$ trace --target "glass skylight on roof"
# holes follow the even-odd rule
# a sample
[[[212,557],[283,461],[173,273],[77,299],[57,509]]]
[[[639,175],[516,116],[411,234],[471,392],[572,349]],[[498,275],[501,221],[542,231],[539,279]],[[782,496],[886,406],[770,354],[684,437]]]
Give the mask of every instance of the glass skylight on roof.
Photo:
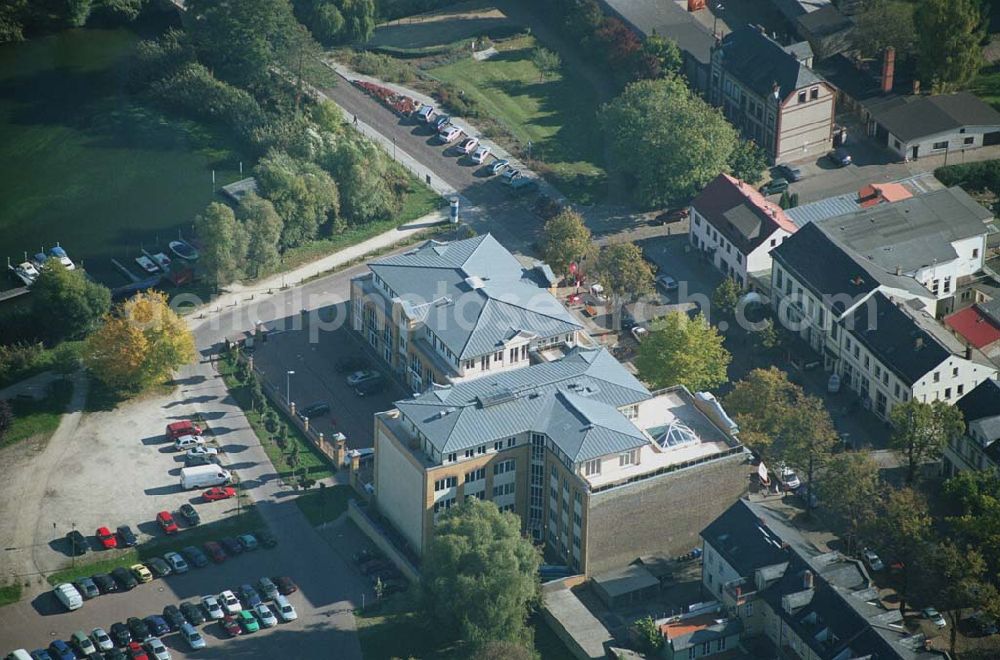
[[[675,419],[669,425],[657,440],[658,444],[665,449],[699,442],[699,438],[692,430],[679,420]]]

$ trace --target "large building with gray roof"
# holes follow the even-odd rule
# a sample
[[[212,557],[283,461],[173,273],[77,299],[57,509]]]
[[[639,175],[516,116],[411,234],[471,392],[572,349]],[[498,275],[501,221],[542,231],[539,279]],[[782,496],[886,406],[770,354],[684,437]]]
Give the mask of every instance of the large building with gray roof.
[[[525,530],[572,566],[587,573],[626,564],[637,557],[655,552],[689,550],[701,525],[731,503],[744,490],[749,469],[736,427],[710,394],[692,394],[681,386],[651,393],[606,350],[576,348],[561,359],[434,388],[396,404],[396,409],[375,416],[375,504],[419,555],[433,532],[435,517],[469,497],[492,501],[500,508],[520,515]]]
[[[353,329],[366,339],[380,357],[415,393],[437,385],[526,366],[539,350],[555,346],[574,347],[584,336],[582,325],[550,293],[551,271],[541,263],[527,269],[489,234],[453,242],[429,241],[408,251],[369,262],[369,272],[351,281],[351,320]]]

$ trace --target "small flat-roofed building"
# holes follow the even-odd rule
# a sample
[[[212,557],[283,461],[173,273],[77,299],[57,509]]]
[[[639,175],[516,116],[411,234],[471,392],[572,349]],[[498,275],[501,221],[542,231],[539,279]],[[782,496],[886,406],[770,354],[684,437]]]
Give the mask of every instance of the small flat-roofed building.
[[[692,658],[723,658],[741,656],[740,647],[740,637],[744,626],[739,618],[727,617],[724,613],[714,612],[685,618],[675,617],[660,625],[660,631],[664,640],[664,657],[668,660],[688,660]]]

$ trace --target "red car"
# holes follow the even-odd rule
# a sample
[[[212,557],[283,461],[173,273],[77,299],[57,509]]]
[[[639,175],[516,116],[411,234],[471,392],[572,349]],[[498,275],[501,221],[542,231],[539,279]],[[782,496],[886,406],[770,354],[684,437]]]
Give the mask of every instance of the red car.
[[[189,420],[184,420],[171,423],[166,426],[166,437],[168,441],[173,441],[180,437],[187,435],[198,436],[202,434],[202,429]]]
[[[236,496],[236,489],[233,487],[214,487],[207,490],[203,493],[204,500],[209,502],[227,499]]]
[[[581,294],[577,293],[572,293],[567,298],[567,304],[578,304],[582,302],[582,298]]]
[[[139,642],[133,641],[127,645],[127,650],[129,657],[133,660],[148,660],[148,655]]]
[[[216,563],[221,563],[225,561],[227,556],[221,545],[217,542],[213,541],[204,543],[204,549],[211,559]]]
[[[242,629],[234,616],[230,615],[226,615],[220,622],[220,624],[230,637],[238,636],[242,634]]]
[[[297,587],[290,577],[280,576],[282,577],[273,577],[272,581],[276,586],[280,595],[288,595],[297,591]]]
[[[96,535],[103,548],[108,549],[113,549],[117,547],[117,540],[115,535],[106,527],[101,527],[96,530]]]
[[[171,514],[167,511],[162,511],[157,514],[157,521],[165,533],[169,535],[177,533],[179,529]]]

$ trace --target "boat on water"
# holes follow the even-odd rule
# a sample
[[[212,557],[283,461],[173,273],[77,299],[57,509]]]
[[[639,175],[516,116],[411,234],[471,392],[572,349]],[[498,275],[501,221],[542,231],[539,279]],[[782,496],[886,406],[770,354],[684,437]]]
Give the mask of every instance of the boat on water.
[[[48,257],[58,261],[68,270],[75,270],[75,263],[69,258],[65,250],[57,243],[55,247],[50,248],[48,251]]]
[[[199,255],[197,250],[187,242],[182,240],[176,240],[170,242],[168,246],[171,252],[177,256],[188,261],[192,261],[197,259]]]
[[[160,252],[152,255],[152,258],[162,270],[166,271],[170,268],[171,262],[171,258],[164,253]]]
[[[26,286],[31,286],[40,274],[38,270],[33,263],[26,261],[12,269],[15,276]]]
[[[40,252],[35,254],[34,254],[30,261],[39,272],[40,272],[48,258],[44,252]]]
[[[151,259],[144,255],[139,257],[135,258],[135,262],[145,271],[151,274],[155,273],[159,270],[159,266]]]

